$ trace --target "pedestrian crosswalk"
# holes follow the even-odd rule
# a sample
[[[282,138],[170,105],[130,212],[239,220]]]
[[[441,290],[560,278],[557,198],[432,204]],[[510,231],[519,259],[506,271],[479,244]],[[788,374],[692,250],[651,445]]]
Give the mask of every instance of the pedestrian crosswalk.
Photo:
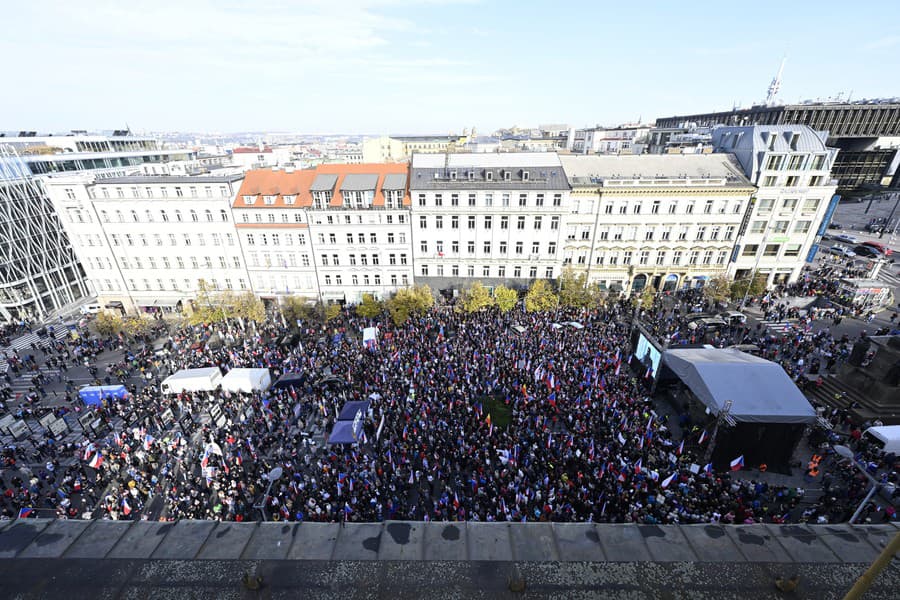
[[[32,332],[19,337],[12,341],[10,346],[0,347],[0,374],[5,373],[7,369],[8,363],[6,359],[6,355],[11,354],[13,350],[24,351],[31,350],[32,344],[42,345],[50,338],[40,336],[36,333]],[[56,340],[63,340],[69,335],[70,331],[66,326],[55,326],[53,333]]]
[[[785,321],[781,322],[766,322],[766,327],[769,332],[775,334],[782,334],[786,332],[794,326],[794,323]]]
[[[878,275],[878,279],[888,284],[896,287],[900,287],[900,275],[894,274],[887,270],[883,268]]]

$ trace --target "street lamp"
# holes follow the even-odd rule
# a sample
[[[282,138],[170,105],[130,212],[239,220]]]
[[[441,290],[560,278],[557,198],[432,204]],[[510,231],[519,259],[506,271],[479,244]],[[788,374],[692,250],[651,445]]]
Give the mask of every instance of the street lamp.
[[[263,521],[267,521],[266,509],[266,505],[273,483],[282,477],[283,471],[282,467],[274,467],[265,477],[269,482],[264,496],[261,502],[256,508],[260,508],[263,517]]]
[[[849,447],[842,445],[832,445],[835,452],[843,458],[848,460],[872,483],[872,487],[849,520],[849,524],[854,524],[859,517],[864,507],[881,487],[881,483],[878,481],[864,469],[859,464],[855,459],[853,451]]]

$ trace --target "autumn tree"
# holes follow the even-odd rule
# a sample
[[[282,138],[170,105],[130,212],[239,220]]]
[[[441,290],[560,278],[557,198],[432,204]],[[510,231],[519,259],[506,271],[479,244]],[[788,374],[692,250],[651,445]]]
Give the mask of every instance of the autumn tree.
[[[501,285],[494,289],[494,298],[497,305],[501,312],[505,313],[508,312],[514,308],[518,302],[518,292],[514,289]]]
[[[732,299],[737,300],[744,298],[746,296],[758,296],[765,293],[767,286],[767,279],[765,274],[757,272],[751,277],[735,280],[731,285],[731,295]]]
[[[356,314],[361,317],[371,319],[379,316],[384,309],[383,304],[375,298],[372,294],[367,293],[362,295],[362,300],[356,308]]]
[[[475,281],[469,289],[464,290],[457,304],[457,309],[467,313],[474,313],[493,305],[494,301],[487,289],[481,282]]]
[[[727,302],[731,296],[732,282],[724,275],[718,275],[707,281],[703,289],[703,293],[706,298],[715,303],[722,302]]]
[[[586,274],[582,273],[576,274],[570,269],[565,269],[559,279],[559,304],[565,307],[582,308],[591,306],[593,300],[590,288],[587,283],[587,279]]]
[[[557,308],[559,301],[558,297],[552,290],[547,280],[540,279],[533,282],[528,291],[525,297],[525,307],[527,312],[535,312],[551,310]]]
[[[392,319],[397,326],[402,325],[412,315],[421,314],[433,307],[434,303],[434,298],[430,288],[426,285],[419,285],[409,288],[405,288],[399,289],[387,303],[387,307]]]
[[[105,336],[116,335],[123,330],[123,319],[119,314],[105,310],[98,313],[95,318],[93,323],[94,327],[99,334]]]
[[[308,298],[291,296],[283,299],[281,309],[283,315],[285,319],[292,327],[296,326],[298,320],[306,321],[313,320],[315,316],[315,301]]]

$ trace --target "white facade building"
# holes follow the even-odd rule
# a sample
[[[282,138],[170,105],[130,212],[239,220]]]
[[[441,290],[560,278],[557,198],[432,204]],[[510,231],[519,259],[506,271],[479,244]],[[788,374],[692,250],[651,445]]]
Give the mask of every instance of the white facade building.
[[[214,289],[249,290],[249,279],[244,258],[232,218],[231,206],[243,176],[150,177],[142,176],[100,179],[86,174],[46,181],[47,190],[100,303],[119,301],[128,309],[155,311],[177,309],[186,301],[196,297],[201,279]]]
[[[258,170],[249,172],[234,203],[236,227],[248,258],[248,267],[254,288],[260,296],[274,299],[289,294],[330,302],[358,302],[366,292],[380,298],[412,283],[412,255],[407,177],[408,167],[402,164],[323,164],[312,170]]]
[[[563,246],[563,266],[587,275],[588,281],[611,291],[638,292],[648,285],[659,291],[672,291],[686,287],[700,287],[711,277],[725,273],[738,231],[754,189],[732,157],[725,155],[641,155],[637,156],[560,156],[562,164],[572,188],[570,203],[572,211],[568,218]]]
[[[478,280],[490,287],[501,284],[511,287],[523,287],[538,278],[552,279],[560,275],[562,236],[569,207],[569,187],[557,153],[456,154],[417,154],[413,156],[410,171],[410,193],[412,204],[413,253],[416,283],[425,283],[436,289],[458,289]]]
[[[568,150],[576,154],[640,154],[641,146],[651,128],[649,125],[623,125],[619,127],[599,127],[570,130],[566,146]]]
[[[766,275],[768,285],[796,281],[819,234],[819,227],[836,191],[836,183],[830,179],[830,172],[838,151],[825,145],[828,132],[817,132],[805,125],[774,125],[743,127],[720,127],[713,130],[713,141],[717,152],[728,152],[734,155],[748,178],[758,189],[755,200],[739,234],[734,260],[728,273],[737,279],[747,278],[757,271]]]

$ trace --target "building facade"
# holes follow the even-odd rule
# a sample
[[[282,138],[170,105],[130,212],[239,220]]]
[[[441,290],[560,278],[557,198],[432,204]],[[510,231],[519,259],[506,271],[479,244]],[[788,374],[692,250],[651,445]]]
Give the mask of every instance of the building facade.
[[[746,176],[757,188],[754,200],[741,227],[729,273],[736,279],[748,278],[757,271],[766,275],[769,285],[796,280],[815,246],[822,221],[834,196],[836,186],[830,175],[838,150],[826,146],[826,134],[801,125],[763,125],[748,127],[719,127],[713,131],[713,144],[717,151],[733,154]]]
[[[662,118],[655,121],[658,128],[679,128],[689,126],[711,127],[716,125],[735,126],[772,125],[805,125],[816,131],[828,132],[827,145],[841,150],[832,167],[832,176],[838,180],[838,188],[843,193],[900,185],[900,178],[896,177],[900,161],[900,98],[848,102],[813,102],[775,106],[756,106],[746,109]]]
[[[570,130],[566,146],[572,153],[579,154],[638,154],[642,153],[646,136],[651,129],[651,125],[624,125],[617,127],[599,127]]]
[[[0,321],[13,321],[27,319],[38,319],[86,297],[90,292],[85,274],[55,211],[41,184],[31,173],[27,164],[13,152],[6,150],[0,144]]]
[[[231,205],[243,179],[241,175],[217,176],[143,176],[99,178],[91,173],[67,178],[54,178],[46,182],[47,191],[91,283],[91,291],[102,304],[119,300],[128,310],[165,311],[181,309],[186,301],[196,298],[202,281],[215,290],[251,290],[246,264],[232,218]]]
[[[658,291],[672,291],[688,287],[701,287],[709,278],[726,274],[739,227],[755,190],[735,160],[728,155],[699,155],[577,156],[560,157],[571,188],[571,210],[566,227],[562,266],[586,275],[588,281],[612,292],[638,292],[649,286]]]
[[[386,162],[408,162],[414,153],[447,153],[461,149],[469,140],[468,136],[449,135],[445,136],[424,136],[381,136],[373,138],[364,138],[362,145],[362,161],[368,164]]]
[[[403,164],[323,164],[309,170],[258,170],[248,172],[233,206],[238,234],[248,259],[248,269],[254,288],[261,297],[275,299],[290,294],[329,302],[358,302],[365,292],[382,299],[398,288],[410,285],[413,279],[408,184],[408,166]]]
[[[553,279],[560,275],[562,238],[569,206],[569,186],[557,154],[550,152],[536,153],[462,154],[415,154],[410,165],[410,187],[412,222],[412,249],[416,281],[441,290],[460,289],[477,280],[490,287],[503,284],[509,287],[524,287],[536,279]]]

